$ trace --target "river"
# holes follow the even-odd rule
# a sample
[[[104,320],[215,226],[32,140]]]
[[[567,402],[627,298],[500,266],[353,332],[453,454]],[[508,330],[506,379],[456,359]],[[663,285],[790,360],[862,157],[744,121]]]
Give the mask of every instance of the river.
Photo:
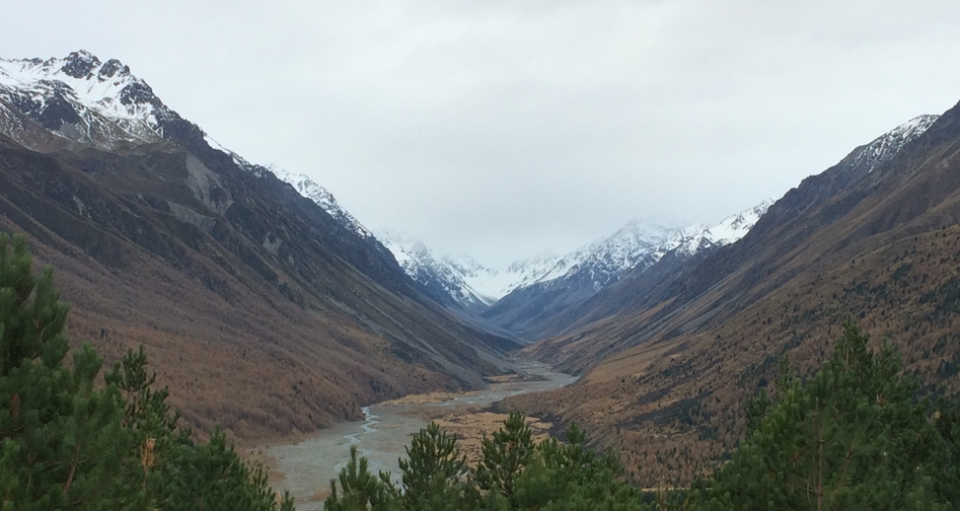
[[[404,399],[363,407],[365,420],[340,424],[322,431],[314,438],[294,444],[275,445],[267,448],[267,453],[274,459],[277,470],[284,475],[282,480],[272,481],[273,487],[281,491],[289,490],[296,499],[298,511],[312,511],[322,509],[322,500],[329,491],[330,483],[349,460],[350,445],[357,445],[359,454],[368,458],[371,472],[387,471],[395,475],[399,472],[398,459],[403,457],[411,436],[427,425],[427,417],[450,410],[476,410],[513,395],[558,388],[574,382],[577,377],[554,372],[547,366],[537,363],[520,363],[517,371],[526,376],[525,380],[491,384],[488,389],[443,396],[437,399]]]

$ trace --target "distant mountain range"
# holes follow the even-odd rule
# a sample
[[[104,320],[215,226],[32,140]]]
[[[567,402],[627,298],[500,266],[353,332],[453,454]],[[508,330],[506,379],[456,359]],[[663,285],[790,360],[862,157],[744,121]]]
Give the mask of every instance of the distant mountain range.
[[[514,290],[534,283],[543,278],[555,267],[561,257],[552,255],[517,261],[503,268],[489,268],[464,255],[458,256],[436,253],[414,237],[385,232],[377,234],[377,238],[392,252],[404,270],[415,280],[434,291],[432,295],[437,301],[450,307],[463,309],[478,314]]]
[[[466,256],[456,256],[436,253],[415,238],[383,232],[376,236],[394,255],[407,274],[426,288],[430,296],[443,305],[478,317],[488,326],[530,339],[542,333],[527,325],[545,317],[540,311],[547,311],[549,317],[571,305],[583,301],[616,282],[627,272],[649,268],[669,252],[675,252],[680,257],[690,257],[701,251],[732,243],[744,236],[772,202],[767,200],[756,206],[731,216],[714,226],[698,224],[684,226],[652,220],[633,220],[611,235],[563,256],[545,255],[534,259],[517,261],[503,268],[489,268]]]

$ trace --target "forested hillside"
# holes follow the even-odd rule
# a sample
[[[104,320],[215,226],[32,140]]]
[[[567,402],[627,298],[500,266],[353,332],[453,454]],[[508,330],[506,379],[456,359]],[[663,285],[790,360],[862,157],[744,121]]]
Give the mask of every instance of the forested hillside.
[[[596,433],[596,445],[618,448],[633,479],[647,486],[664,481],[684,484],[717,462],[738,445],[744,433],[743,406],[747,399],[776,378],[778,361],[787,354],[807,376],[827,358],[837,337],[838,325],[852,317],[877,341],[887,340],[900,349],[908,372],[917,375],[930,396],[954,396],[960,388],[957,366],[960,361],[960,310],[955,305],[955,290],[960,274],[960,159],[960,108],[954,107],[887,160],[864,160],[860,148],[831,169],[809,178],[776,202],[741,241],[716,251],[672,281],[661,281],[651,295],[639,291],[628,304],[636,304],[560,338],[547,339],[527,351],[585,375],[577,384],[536,398],[518,397],[505,405],[566,422],[577,420]],[[629,281],[618,296],[629,297]],[[639,278],[636,285],[650,284]]]

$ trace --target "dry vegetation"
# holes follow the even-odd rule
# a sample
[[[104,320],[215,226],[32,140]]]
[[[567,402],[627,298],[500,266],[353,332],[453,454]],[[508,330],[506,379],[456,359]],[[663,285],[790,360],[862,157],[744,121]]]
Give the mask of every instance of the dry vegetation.
[[[779,361],[786,354],[804,373],[813,370],[828,356],[845,320],[854,319],[878,342],[888,340],[899,348],[907,368],[929,384],[928,390],[950,395],[960,391],[960,257],[960,225],[898,240],[827,272],[813,267],[767,297],[745,308],[716,329],[649,342],[607,358],[575,385],[540,395],[518,396],[507,400],[506,407],[517,407],[529,413],[582,421],[600,444],[620,450],[628,473],[643,485],[687,483],[694,474],[710,469],[737,444],[743,428],[741,403],[775,378]]]
[[[473,345],[492,352],[500,340],[476,332],[432,305],[374,250],[287,186],[239,170],[221,153],[201,154],[207,171],[218,176],[203,195],[191,188],[188,168],[193,156],[179,147],[140,148],[134,153],[115,154],[89,150],[40,155],[0,138],[0,231],[26,233],[38,264],[53,264],[64,300],[72,304],[68,336],[77,343],[90,340],[109,363],[128,348],[144,344],[160,385],[170,386],[170,403],[181,410],[187,424],[207,431],[217,422],[236,438],[260,440],[312,431],[340,420],[360,418],[359,406],[417,392],[460,390],[485,386],[483,375],[499,374],[500,369],[479,355]],[[172,202],[213,219],[202,229],[171,213]]]
[[[469,465],[474,466],[482,458],[481,443],[484,437],[490,435],[502,427],[509,414],[491,410],[491,407],[462,406],[448,409],[434,408],[422,408],[408,414],[424,420],[436,422],[443,430],[456,435],[458,445],[465,456]],[[535,417],[528,417],[527,422],[533,433],[532,438],[535,442],[539,442],[549,437],[554,424]]]
[[[564,423],[579,420],[601,446],[617,449],[631,478],[645,486],[686,484],[693,475],[712,469],[739,443],[743,430],[742,404],[760,388],[771,385],[784,355],[806,375],[829,355],[845,320],[854,319],[877,343],[887,340],[898,347],[908,371],[919,376],[930,394],[953,396],[960,391],[960,147],[960,110],[945,113],[938,125],[886,167],[864,176],[862,181],[826,195],[845,169],[838,167],[788,193],[741,243],[723,248],[677,282],[668,299],[638,310],[627,310],[562,337],[545,340],[526,351],[586,374],[576,385],[541,395],[510,398],[505,405]]]

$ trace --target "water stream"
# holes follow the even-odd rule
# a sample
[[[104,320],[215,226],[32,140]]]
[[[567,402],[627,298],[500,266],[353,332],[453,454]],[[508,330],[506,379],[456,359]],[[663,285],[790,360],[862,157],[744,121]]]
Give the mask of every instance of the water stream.
[[[317,437],[294,444],[279,445],[268,448],[268,453],[276,459],[278,468],[284,475],[284,480],[273,483],[277,490],[289,489],[296,499],[299,511],[311,511],[323,509],[321,501],[330,488],[330,482],[348,462],[350,446],[356,445],[359,454],[369,460],[369,469],[374,473],[384,471],[396,474],[399,468],[398,459],[403,457],[411,435],[427,425],[426,421],[413,416],[417,412],[440,408],[449,408],[465,405],[483,406],[497,402],[511,395],[557,388],[573,383],[576,377],[554,372],[542,364],[528,363],[520,366],[520,371],[539,378],[535,380],[493,384],[486,390],[460,394],[446,400],[432,403],[376,404],[362,408],[365,420],[340,424],[320,432]]]

